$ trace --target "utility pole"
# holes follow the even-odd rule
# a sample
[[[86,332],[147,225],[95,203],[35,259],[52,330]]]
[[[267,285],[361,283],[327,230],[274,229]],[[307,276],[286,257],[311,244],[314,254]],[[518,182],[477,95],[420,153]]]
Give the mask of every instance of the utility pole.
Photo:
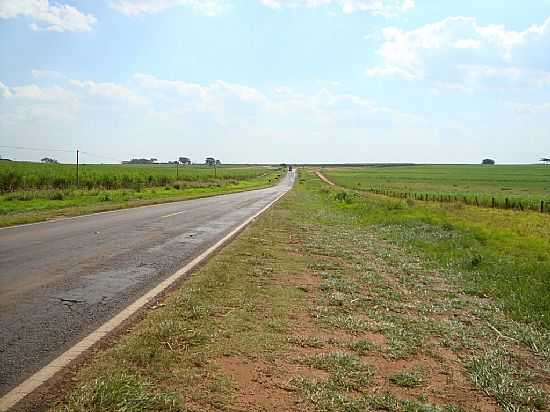
[[[177,175],[177,179],[179,179],[179,161],[176,161],[176,167]]]
[[[217,165],[215,160],[214,162],[215,177],[216,179],[217,177]]]
[[[77,148],[76,153],[76,186],[79,187],[79,151]]]

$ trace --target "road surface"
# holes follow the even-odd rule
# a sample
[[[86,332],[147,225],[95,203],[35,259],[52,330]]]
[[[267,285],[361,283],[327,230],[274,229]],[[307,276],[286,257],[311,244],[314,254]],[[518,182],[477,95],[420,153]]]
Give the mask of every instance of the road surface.
[[[0,396],[52,360],[147,291],[166,278],[256,213],[292,186],[295,174],[289,173],[277,186],[265,189],[213,197],[92,215],[0,230]]]

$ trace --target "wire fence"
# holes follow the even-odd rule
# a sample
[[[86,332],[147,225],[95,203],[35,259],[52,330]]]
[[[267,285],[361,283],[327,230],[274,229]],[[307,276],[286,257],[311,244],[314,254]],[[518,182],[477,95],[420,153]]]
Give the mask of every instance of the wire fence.
[[[550,200],[532,197],[528,198],[501,197],[488,194],[439,193],[409,191],[402,191],[383,188],[372,188],[356,188],[356,189],[385,196],[406,199],[410,199],[420,201],[428,201],[444,203],[462,203],[468,205],[486,208],[515,210],[524,211],[537,211],[541,213],[550,213]]]

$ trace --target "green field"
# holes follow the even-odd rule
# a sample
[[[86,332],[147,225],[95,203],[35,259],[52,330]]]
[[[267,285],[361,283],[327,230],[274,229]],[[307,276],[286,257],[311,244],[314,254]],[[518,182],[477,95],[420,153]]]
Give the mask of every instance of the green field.
[[[175,165],[81,165],[79,172],[80,185],[76,186],[76,165],[54,164],[45,164],[26,162],[5,162],[0,162],[0,226],[28,223],[64,216],[72,216],[96,212],[221,194],[266,187],[276,183],[282,172],[280,168],[256,166],[223,166],[215,168],[202,166],[180,166],[178,171]]]
[[[162,164],[154,165],[108,165],[87,164],[79,166],[79,187],[85,189],[118,189],[122,188],[133,189],[147,187],[164,186],[178,181],[187,182],[197,182],[211,179],[220,180],[243,180],[250,179],[269,172],[269,168],[261,167],[233,166],[219,166],[215,168],[206,166],[181,166],[177,169],[175,165]],[[16,162],[0,161],[0,193],[40,189],[67,189],[76,187],[76,166],[72,164],[48,164],[29,162]]]
[[[338,185],[391,196],[412,198],[416,200],[457,201],[489,207],[519,209],[540,210],[541,200],[548,204],[550,210],[550,167],[542,165],[513,165],[493,166],[471,165],[419,165],[412,166],[333,168],[324,169],[323,173]]]

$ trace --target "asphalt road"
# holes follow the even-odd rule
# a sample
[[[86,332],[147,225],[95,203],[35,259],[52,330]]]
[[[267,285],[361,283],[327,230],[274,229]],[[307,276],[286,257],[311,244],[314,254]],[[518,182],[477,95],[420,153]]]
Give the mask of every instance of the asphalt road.
[[[0,396],[5,393],[70,347],[144,293],[169,276],[292,186],[294,175],[289,173],[276,187],[240,193],[92,215],[0,230]]]

